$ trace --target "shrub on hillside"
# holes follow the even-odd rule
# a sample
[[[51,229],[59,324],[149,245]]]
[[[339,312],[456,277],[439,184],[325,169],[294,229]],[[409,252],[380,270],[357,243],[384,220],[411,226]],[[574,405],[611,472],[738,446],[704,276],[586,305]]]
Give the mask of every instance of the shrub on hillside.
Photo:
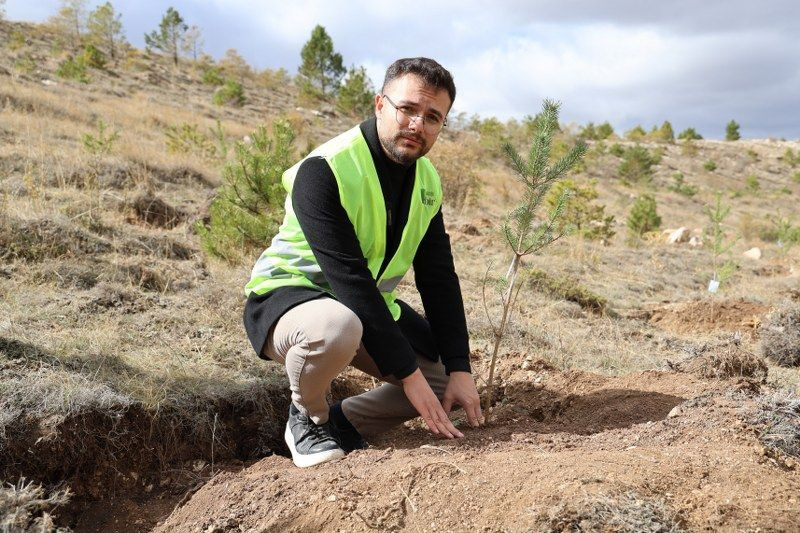
[[[787,305],[776,310],[768,316],[760,331],[762,354],[771,359],[781,366],[800,366],[800,305]]]
[[[649,181],[652,176],[652,166],[656,165],[660,160],[658,156],[650,153],[644,146],[636,145],[625,149],[621,159],[623,159],[618,168],[619,175],[623,180],[631,182],[638,182]]]
[[[690,127],[684,130],[678,134],[678,139],[685,140],[700,140],[704,138],[698,133],[697,133],[695,129]]]
[[[781,159],[785,162],[791,167],[793,168],[800,165],[800,149],[796,154],[791,148],[787,148],[783,155]]]
[[[725,137],[727,141],[735,141],[740,139],[740,134],[739,130],[740,126],[735,120],[731,120],[726,126],[726,137]]]
[[[711,172],[715,171],[717,167],[717,166],[714,160],[709,160],[704,163],[703,168],[708,171]]]
[[[210,65],[202,70],[201,80],[203,84],[208,85],[215,87],[222,86],[225,82],[223,77],[219,68],[212,65]]]
[[[59,64],[56,74],[60,77],[77,81],[84,83],[88,83],[89,79],[87,71],[87,67],[82,57],[83,56],[74,57],[70,56]]]
[[[200,223],[196,228],[204,248],[208,253],[234,264],[240,262],[244,256],[256,250],[265,248],[276,233],[283,214],[282,206],[285,195],[281,182],[283,172],[291,165],[294,134],[288,121],[280,120],[273,125],[273,131],[271,136],[265,127],[261,127],[250,135],[250,143],[240,142],[236,144],[234,160],[227,164],[223,171],[224,182],[210,208],[210,220],[208,225]]]
[[[373,111],[374,107],[375,93],[374,89],[364,67],[351,67],[344,82],[337,92],[336,105],[338,111],[346,115],[357,117],[361,119],[368,117]]]
[[[682,172],[677,172],[672,175],[674,181],[673,185],[669,186],[668,189],[684,196],[691,197],[695,195],[698,191],[698,188],[689,184],[685,182],[685,178]]]
[[[554,184],[546,198],[546,202],[551,211],[559,207],[559,201],[563,194],[567,193],[567,199],[563,206],[563,211],[561,221],[561,230],[567,232],[574,232],[587,239],[607,242],[615,233],[613,229],[614,219],[613,215],[605,215],[605,205],[593,203],[598,197],[596,189],[597,180],[593,180],[586,184],[577,184],[573,179],[565,179]]]
[[[100,118],[98,125],[97,135],[89,133],[83,135],[82,140],[85,149],[92,155],[108,155],[113,149],[114,144],[119,138],[119,130],[114,130],[108,133],[108,125]]]
[[[632,237],[640,237],[648,232],[656,230],[661,226],[661,218],[657,213],[657,204],[655,198],[649,194],[644,194],[637,197],[632,207],[626,222],[629,232]]]
[[[241,107],[246,101],[243,85],[235,80],[228,79],[222,86],[217,88],[214,93],[212,99],[214,104],[219,105],[228,105],[236,107]]]
[[[760,188],[760,184],[757,176],[751,174],[746,178],[745,183],[745,187],[748,192],[753,193],[757,192]]]
[[[104,53],[93,44],[89,44],[85,45],[81,55],[84,64],[88,67],[99,69],[104,69],[107,62],[106,54]]]
[[[207,159],[214,158],[217,154],[217,149],[209,136],[200,131],[197,124],[184,123],[177,125],[169,125],[165,127],[166,145],[168,153],[190,154],[194,154]]]
[[[624,155],[625,151],[624,147],[620,144],[619,143],[615,143],[609,148],[608,152],[612,155],[616,156],[617,157],[621,157]]]
[[[636,126],[629,130],[625,133],[625,137],[627,140],[636,141],[638,142],[643,140],[647,137],[647,132],[640,125],[636,125]]]

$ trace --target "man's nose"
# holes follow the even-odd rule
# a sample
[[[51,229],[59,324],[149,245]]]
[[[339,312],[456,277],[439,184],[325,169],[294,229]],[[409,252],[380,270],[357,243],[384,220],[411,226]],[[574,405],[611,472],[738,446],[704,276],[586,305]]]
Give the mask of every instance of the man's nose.
[[[424,122],[422,116],[409,116],[409,122],[408,127],[414,131],[421,132],[424,128]]]

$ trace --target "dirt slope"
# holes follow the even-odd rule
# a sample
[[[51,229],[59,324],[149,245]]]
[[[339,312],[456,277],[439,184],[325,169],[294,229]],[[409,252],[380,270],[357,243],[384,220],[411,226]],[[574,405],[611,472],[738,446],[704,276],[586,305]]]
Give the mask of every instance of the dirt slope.
[[[544,370],[538,385],[522,385],[508,392],[508,401],[498,408],[496,422],[489,427],[465,431],[466,437],[459,442],[436,440],[419,428],[401,428],[370,448],[313,469],[297,470],[286,457],[269,457],[240,472],[217,475],[163,523],[155,531],[367,531],[371,530],[466,531],[588,530],[610,521],[591,506],[604,499],[612,502],[609,513],[620,516],[647,512],[654,531],[686,528],[692,530],[792,530],[800,523],[800,474],[762,455],[760,445],[742,421],[752,405],[753,384],[747,381],[704,381],[687,374],[654,371],[613,378],[576,371],[564,373]],[[644,527],[643,516],[639,516],[638,527]]]

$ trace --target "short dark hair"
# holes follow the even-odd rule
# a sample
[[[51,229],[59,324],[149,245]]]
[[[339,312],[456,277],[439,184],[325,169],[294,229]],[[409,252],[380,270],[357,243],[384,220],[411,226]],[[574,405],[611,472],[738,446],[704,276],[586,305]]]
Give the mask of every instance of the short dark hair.
[[[398,78],[407,74],[413,74],[420,77],[427,85],[437,89],[443,89],[447,91],[451,101],[450,103],[451,107],[455,99],[456,93],[456,88],[451,73],[435,60],[423,57],[407,58],[398,59],[388,67],[381,91],[383,92],[389,83]]]

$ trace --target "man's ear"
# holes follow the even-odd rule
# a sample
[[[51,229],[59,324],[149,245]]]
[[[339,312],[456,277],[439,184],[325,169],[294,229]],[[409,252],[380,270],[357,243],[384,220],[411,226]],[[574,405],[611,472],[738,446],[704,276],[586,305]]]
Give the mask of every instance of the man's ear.
[[[383,100],[380,94],[376,94],[374,98],[375,102],[375,107],[374,109],[376,118],[380,121],[380,116],[379,114],[382,109],[383,105]]]

